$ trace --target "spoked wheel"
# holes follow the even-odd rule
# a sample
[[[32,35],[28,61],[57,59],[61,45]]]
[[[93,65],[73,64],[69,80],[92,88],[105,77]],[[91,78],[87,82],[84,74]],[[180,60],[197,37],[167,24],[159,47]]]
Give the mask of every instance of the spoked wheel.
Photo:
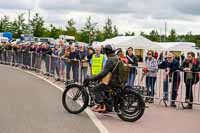
[[[125,121],[132,122],[139,120],[142,116],[145,110],[145,103],[142,97],[143,96],[141,96],[135,92],[131,92],[124,94],[124,95],[121,102],[120,101],[119,107],[120,113],[118,115],[121,119]]]
[[[76,114],[80,113],[88,106],[89,98],[88,94],[83,88],[82,90],[82,86],[81,86],[74,84],[72,85],[67,86],[64,92],[63,91],[62,99],[62,103],[64,107],[69,113]]]

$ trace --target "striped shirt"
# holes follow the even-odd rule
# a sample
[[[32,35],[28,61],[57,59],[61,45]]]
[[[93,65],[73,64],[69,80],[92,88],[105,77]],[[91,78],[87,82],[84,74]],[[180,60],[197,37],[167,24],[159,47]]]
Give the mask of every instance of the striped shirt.
[[[158,66],[157,60],[154,58],[153,57],[150,61],[147,57],[147,59],[145,63],[148,70],[147,75],[148,76],[152,77],[156,77],[157,76]]]

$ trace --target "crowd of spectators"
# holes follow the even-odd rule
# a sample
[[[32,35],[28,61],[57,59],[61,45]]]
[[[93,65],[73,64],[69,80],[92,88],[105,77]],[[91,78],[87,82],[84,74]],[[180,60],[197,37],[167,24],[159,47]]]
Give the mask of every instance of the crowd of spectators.
[[[70,43],[66,45],[62,39],[60,42],[52,47],[47,43],[24,43],[14,44],[6,43],[0,44],[0,59],[1,63],[11,63],[12,65],[19,66],[19,64],[23,64],[23,68],[30,69],[37,71],[41,69],[42,65],[42,61],[44,61],[45,67],[46,72],[44,74],[48,76],[56,76],[55,78],[57,81],[61,81],[73,79],[76,82],[82,82],[88,75],[92,73],[92,59],[94,54],[101,54],[104,56],[102,62],[102,67],[106,61],[106,57],[103,53],[103,49],[100,47],[88,47],[83,44]],[[164,56],[162,52],[159,56],[157,52],[149,50],[143,63],[145,67],[143,68],[143,72],[146,76],[146,80],[147,95],[151,97],[151,98],[145,100],[150,103],[154,102],[153,98],[155,94],[155,84],[157,80],[157,75],[158,69],[165,69],[163,84],[164,92],[164,99],[168,101],[168,94],[169,82],[172,82],[172,99],[171,106],[176,108],[175,102],[177,97],[177,93],[180,83],[181,76],[180,75],[180,71],[184,71],[184,80],[186,87],[186,100],[188,103],[188,108],[192,108],[193,97],[192,86],[199,81],[200,63],[200,56],[195,58],[195,54],[192,52],[188,52],[186,57],[181,56],[182,64],[177,60],[172,52],[168,52]],[[128,47],[125,55],[123,50],[121,50],[117,53],[120,59],[126,64],[130,67],[129,75],[126,84],[128,86],[134,86],[134,82],[137,74],[138,61],[136,56],[134,54],[134,50],[132,47]]]

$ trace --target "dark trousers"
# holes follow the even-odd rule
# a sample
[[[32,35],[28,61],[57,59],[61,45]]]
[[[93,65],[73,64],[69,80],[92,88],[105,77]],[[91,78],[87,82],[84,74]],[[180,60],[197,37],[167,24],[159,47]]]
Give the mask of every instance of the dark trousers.
[[[0,62],[2,62],[2,51],[0,51]]]
[[[35,68],[36,58],[36,53],[31,53],[31,67],[34,68]]]
[[[192,87],[194,84],[194,83],[191,78],[189,81],[188,79],[185,83],[186,87],[186,99],[190,99],[188,100],[192,103],[193,101],[193,91]],[[192,104],[188,104],[191,105],[192,105]]]
[[[95,96],[95,102],[99,104],[105,103],[104,102],[104,95],[105,97],[104,92],[108,90],[109,90],[110,87],[108,85],[102,84],[98,84],[97,86],[92,89],[94,90],[91,90],[92,92]]]
[[[66,76],[67,80],[71,80],[70,79],[71,65],[70,62],[66,61],[65,66],[66,64]]]
[[[79,63],[71,63],[72,70],[73,74],[73,78],[75,82],[78,82],[79,80]]]
[[[51,74],[54,75],[55,75],[55,72],[54,72],[56,69],[56,73],[58,77],[60,77],[60,73],[59,69],[60,67],[60,63],[59,58],[51,57]]]
[[[46,72],[49,73],[50,73],[50,69],[49,64],[50,60],[49,56],[50,57],[49,55],[45,55],[44,60],[45,58],[45,64]]]

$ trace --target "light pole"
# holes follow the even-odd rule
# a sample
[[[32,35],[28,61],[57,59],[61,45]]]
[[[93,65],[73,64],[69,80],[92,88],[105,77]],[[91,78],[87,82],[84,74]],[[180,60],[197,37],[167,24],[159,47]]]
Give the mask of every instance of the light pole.
[[[31,27],[31,22],[30,17],[31,13],[31,9],[28,9],[28,33],[31,34],[32,34]]]

